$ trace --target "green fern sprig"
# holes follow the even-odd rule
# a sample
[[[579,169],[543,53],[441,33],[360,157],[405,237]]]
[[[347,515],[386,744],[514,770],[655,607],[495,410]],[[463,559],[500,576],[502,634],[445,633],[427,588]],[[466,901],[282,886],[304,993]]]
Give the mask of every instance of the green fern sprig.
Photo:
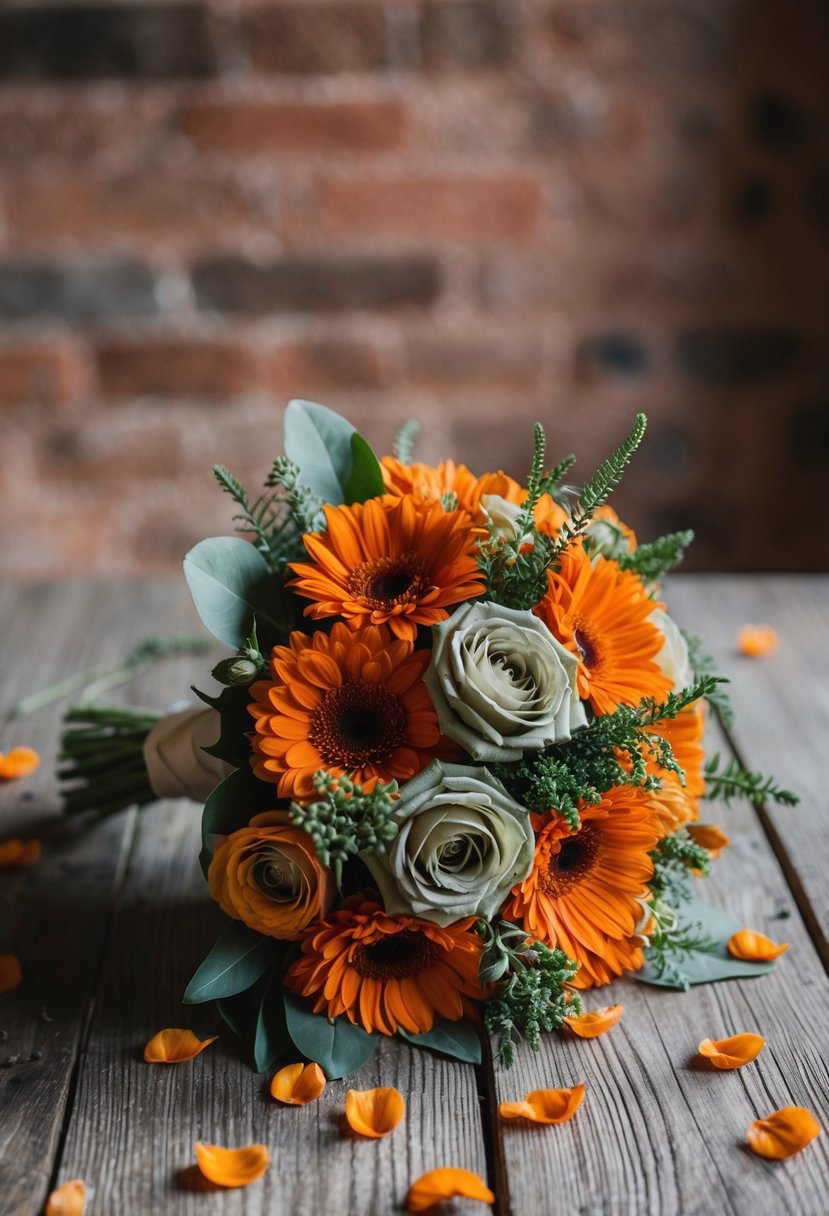
[[[647,583],[658,579],[681,563],[687,549],[695,538],[692,529],[664,535],[653,542],[641,545],[633,553],[623,553],[616,559],[622,569],[635,572]]]
[[[420,424],[417,420],[411,419],[402,425],[397,434],[393,444],[393,452],[395,456],[401,463],[406,464],[410,463],[414,448],[415,442],[420,431]]]
[[[716,753],[707,763],[704,770],[707,798],[721,801],[728,806],[734,797],[743,798],[761,808],[771,801],[781,805],[795,806],[801,801],[797,794],[778,785],[772,777],[744,769],[736,759],[729,759],[723,768],[720,753]]]

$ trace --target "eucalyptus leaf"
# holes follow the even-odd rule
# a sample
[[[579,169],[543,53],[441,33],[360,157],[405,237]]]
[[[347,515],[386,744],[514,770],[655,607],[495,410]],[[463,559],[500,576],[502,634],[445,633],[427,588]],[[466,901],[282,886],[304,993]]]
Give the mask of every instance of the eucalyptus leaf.
[[[291,1040],[287,1030],[282,988],[283,968],[277,968],[268,982],[263,993],[256,1020],[253,1044],[253,1054],[255,1070],[261,1073],[273,1069],[280,1060],[287,1055],[291,1045]]]
[[[352,437],[356,432],[354,427],[338,414],[317,403],[296,399],[289,402],[284,415],[284,446],[286,455],[301,469],[300,483],[308,487],[326,502],[339,506],[346,501],[345,488],[351,475],[353,463]]]
[[[308,1059],[319,1064],[330,1080],[337,1079],[345,1076],[359,1068],[371,1058],[376,1046],[377,1036],[369,1034],[343,1017],[330,1021],[323,1015],[314,1015],[299,998],[286,990],[284,999],[287,1029],[293,1043],[299,1052]]]
[[[248,988],[256,982],[272,962],[274,955],[274,941],[257,933],[240,922],[233,921],[222,934],[207,957],[197,970],[187,987],[183,999],[184,1004],[195,1004],[231,996]]]
[[[749,978],[764,975],[771,971],[773,964],[748,962],[734,958],[727,952],[727,943],[730,937],[742,927],[730,914],[698,898],[683,906],[678,915],[681,925],[698,927],[714,941],[716,947],[710,952],[694,951],[678,960],[675,965],[677,970],[685,979],[688,985],[697,985],[731,979]],[[634,977],[642,982],[658,986],[674,988],[679,987],[670,976],[659,976],[656,967],[647,962],[640,971],[634,973]]]
[[[184,572],[197,612],[208,631],[220,641],[236,649],[242,648],[254,625],[254,614],[282,635],[286,629],[284,613],[279,603],[280,589],[277,581],[260,553],[249,542],[237,537],[213,537],[202,541],[187,553],[184,559]]]
[[[360,434],[355,431],[351,436],[352,466],[345,488],[345,503],[350,504],[363,501],[385,494],[385,487],[379,462],[374,452]]]
[[[477,1030],[470,1022],[464,1020],[455,1022],[443,1021],[435,1023],[431,1030],[415,1036],[399,1028],[398,1034],[413,1045],[430,1049],[458,1060],[474,1064],[480,1064],[482,1059],[481,1039]]]

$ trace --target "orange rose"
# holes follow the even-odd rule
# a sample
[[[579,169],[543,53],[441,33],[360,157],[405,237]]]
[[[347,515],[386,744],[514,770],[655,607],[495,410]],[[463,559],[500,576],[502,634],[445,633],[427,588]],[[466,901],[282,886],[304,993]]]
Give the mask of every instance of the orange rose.
[[[335,891],[334,876],[317,859],[311,835],[291,824],[287,811],[270,811],[255,816],[247,827],[232,833],[218,847],[209,868],[208,877],[210,894],[227,914],[263,934],[281,939],[299,940],[309,924],[325,915],[333,901]]]

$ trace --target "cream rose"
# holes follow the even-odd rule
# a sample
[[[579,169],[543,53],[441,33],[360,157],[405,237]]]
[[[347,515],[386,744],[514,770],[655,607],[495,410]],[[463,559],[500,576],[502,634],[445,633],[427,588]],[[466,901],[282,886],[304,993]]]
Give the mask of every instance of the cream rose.
[[[506,540],[512,542],[518,538],[518,522],[524,511],[523,507],[513,503],[498,494],[483,494],[480,500],[480,505],[491,531],[494,536],[501,536]],[[528,533],[522,539],[522,543],[532,541],[532,534]]]
[[[557,641],[544,623],[532,614],[485,602],[466,605],[445,621],[433,627],[433,656],[424,678],[437,712],[442,732],[462,745],[477,761],[504,761],[520,759],[523,752],[570,740],[573,730],[586,725],[586,716],[577,694],[576,676],[579,661]]]
[[[690,661],[687,642],[675,622],[662,609],[655,609],[650,615],[649,620],[657,627],[664,639],[662,647],[653,660],[665,675],[672,681],[673,691],[677,692],[693,684],[694,676]]]
[[[400,829],[387,853],[361,855],[379,888],[387,912],[393,915],[411,914],[444,926],[471,915],[489,918],[498,912],[512,886],[526,878],[533,866],[534,836],[527,812],[485,768],[434,763],[402,787],[393,817]]]

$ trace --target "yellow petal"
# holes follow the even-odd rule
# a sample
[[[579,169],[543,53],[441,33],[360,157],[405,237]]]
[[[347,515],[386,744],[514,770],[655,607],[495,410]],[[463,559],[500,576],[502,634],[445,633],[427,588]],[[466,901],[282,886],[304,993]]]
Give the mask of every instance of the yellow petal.
[[[709,1061],[716,1069],[730,1070],[742,1067],[756,1059],[765,1046],[765,1040],[761,1036],[751,1033],[743,1033],[720,1040],[705,1039],[699,1044],[698,1053]]]
[[[727,946],[729,953],[736,958],[746,961],[755,962],[770,962],[775,960],[788,949],[788,944],[777,944],[760,932],[748,929],[737,931],[729,940]]]
[[[0,869],[7,868],[25,868],[32,864],[39,859],[42,853],[42,847],[40,841],[36,839],[25,841],[15,838],[0,844]]]
[[[618,1022],[624,1009],[624,1005],[614,1005],[599,1008],[568,1019],[564,1024],[580,1038],[594,1038],[603,1034]]]
[[[381,1138],[396,1128],[405,1115],[405,1101],[400,1091],[392,1087],[382,1087],[363,1091],[349,1090],[346,1095],[345,1110],[346,1118],[352,1130],[361,1135],[372,1138]]]
[[[557,1124],[571,1120],[585,1098],[585,1087],[583,1083],[570,1088],[548,1089],[534,1091],[528,1094],[524,1100],[516,1103],[501,1102],[499,1106],[501,1117],[507,1119],[524,1118],[530,1121],[545,1124]]]
[[[743,655],[749,657],[764,657],[772,653],[779,647],[779,636],[772,626],[764,625],[745,625],[738,631],[738,648]]]
[[[273,1076],[270,1086],[270,1093],[276,1099],[289,1105],[304,1105],[319,1098],[325,1089],[326,1079],[321,1067],[315,1063],[304,1064],[298,1063],[282,1068]]]
[[[420,1177],[411,1185],[406,1198],[406,1209],[411,1213],[427,1211],[448,1199],[455,1197],[461,1197],[489,1204],[495,1203],[495,1196],[479,1176],[467,1170],[453,1167],[443,1167],[428,1172]]]
[[[40,761],[39,754],[29,747],[16,747],[5,755],[0,755],[0,778],[10,780],[22,778],[31,774],[38,768]]]
[[[22,981],[22,973],[20,963],[16,956],[9,954],[1,954],[0,959],[0,994],[11,992],[19,988]]]
[[[144,1051],[144,1060],[149,1063],[179,1063],[191,1060],[219,1037],[214,1036],[202,1041],[190,1029],[166,1028],[154,1035],[146,1045]]]
[[[270,1160],[267,1148],[262,1145],[252,1145],[237,1149],[229,1149],[219,1146],[196,1143],[194,1147],[199,1170],[210,1182],[227,1187],[240,1187],[245,1186],[261,1177],[268,1167]]]
[[[45,1208],[45,1216],[83,1216],[86,1203],[86,1188],[84,1182],[78,1178],[67,1182],[52,1191],[47,1200]]]
[[[775,1160],[781,1160],[791,1157],[807,1146],[821,1132],[821,1127],[814,1115],[807,1109],[795,1106],[788,1106],[774,1112],[766,1118],[754,1122],[747,1130],[747,1142],[753,1152],[763,1157]]]

